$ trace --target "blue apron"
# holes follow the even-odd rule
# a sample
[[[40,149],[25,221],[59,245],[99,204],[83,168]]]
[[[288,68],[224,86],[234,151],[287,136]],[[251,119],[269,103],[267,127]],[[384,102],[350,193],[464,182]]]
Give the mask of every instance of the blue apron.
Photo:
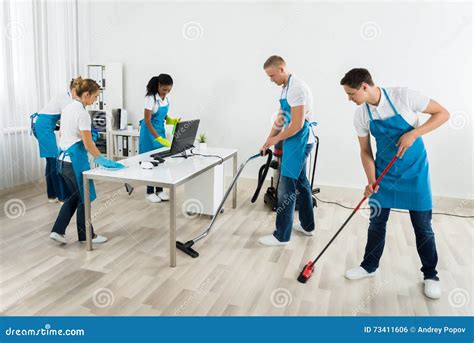
[[[61,150],[58,157],[58,161],[59,165],[58,169],[59,173],[62,173],[62,164],[65,156],[69,156],[71,160],[76,180],[80,193],[82,203],[84,203],[83,174],[81,174],[85,171],[90,170],[90,165],[88,159],[87,151],[82,141],[82,140],[77,142],[70,147],[64,151]],[[89,180],[90,194],[90,202],[94,201],[96,198],[96,194],[94,185],[93,180]]]
[[[38,141],[39,149],[41,158],[57,158],[58,154],[58,148],[55,134],[55,130],[56,124],[60,118],[60,114],[41,114],[35,113],[30,116],[31,122],[31,130]]]
[[[143,153],[163,147],[163,145],[157,142],[154,137],[149,130],[143,118],[140,122],[139,152],[139,153]],[[164,124],[169,108],[169,99],[166,106],[160,106],[156,112],[152,114],[151,119],[151,123],[154,128],[161,137],[166,138],[166,132]]]
[[[281,170],[281,175],[297,180],[302,170],[305,159],[305,149],[308,142],[309,134],[309,128],[310,124],[305,120],[302,128],[294,135],[288,138],[283,141],[283,152]],[[284,128],[286,129],[291,122],[291,107],[287,101],[287,95],[290,84],[291,74],[288,81],[285,95],[279,100],[282,113],[284,117]]]
[[[373,194],[369,199],[369,204],[376,207],[404,209],[408,210],[425,211],[432,209],[432,199],[429,174],[429,167],[427,155],[422,138],[418,137],[410,148],[408,148],[402,158],[398,160],[388,172],[379,184],[380,188],[378,192]],[[377,150],[375,162],[376,166],[376,177],[378,177],[398,151],[396,144],[401,136],[413,129],[398,112],[391,101],[385,89],[382,89],[384,95],[388,101],[396,116],[383,120],[374,120],[370,109],[367,103],[366,104],[370,120],[370,132],[375,137]]]

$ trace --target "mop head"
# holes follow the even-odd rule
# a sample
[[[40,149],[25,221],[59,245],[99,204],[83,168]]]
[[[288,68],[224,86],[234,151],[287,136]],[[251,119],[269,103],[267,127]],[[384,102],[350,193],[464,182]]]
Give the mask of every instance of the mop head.
[[[176,243],[176,247],[180,250],[192,257],[195,258],[199,257],[199,253],[193,249],[192,248],[193,244],[194,246],[194,241],[191,240],[184,243],[177,241]]]
[[[314,271],[314,266],[311,260],[305,266],[299,275],[297,279],[300,283],[306,283],[307,281],[311,276],[313,271]]]

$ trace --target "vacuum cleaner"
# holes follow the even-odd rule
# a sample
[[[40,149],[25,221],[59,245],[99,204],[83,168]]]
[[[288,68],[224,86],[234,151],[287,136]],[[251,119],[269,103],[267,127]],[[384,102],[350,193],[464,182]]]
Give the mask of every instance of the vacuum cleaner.
[[[268,187],[266,192],[264,196],[264,202],[272,211],[276,211],[278,202],[278,196],[277,192],[279,184],[280,178],[280,174],[281,164],[283,152],[282,147],[283,143],[279,141],[275,146],[273,154],[274,158],[270,165],[270,166],[274,171],[271,181],[270,187]],[[314,162],[311,163],[311,154],[310,157],[310,164],[313,167],[310,169],[311,177],[311,187],[312,193],[313,207],[317,207],[317,198],[314,196],[320,192],[320,188],[314,188],[314,180],[317,160],[319,147],[319,140],[318,136],[314,135],[315,139],[315,147]],[[298,208],[298,198],[295,209],[296,211]],[[274,187],[274,180],[276,180],[276,184]]]
[[[251,200],[252,204],[256,201],[259,195],[261,189],[266,177],[272,161],[273,154],[271,150],[267,149],[264,154],[262,153],[256,154],[250,157],[244,162],[240,166],[224,196],[216,212],[207,228],[199,235],[193,239],[183,243],[179,241],[176,242],[176,247],[191,257],[196,258],[199,256],[199,253],[191,247],[195,244],[195,243],[207,236],[211,230],[227,198],[231,192],[236,182],[244,168],[248,162],[261,156],[267,156],[267,160],[266,164],[259,169],[258,182],[256,190]]]
[[[299,275],[297,279],[300,283],[306,283],[311,276],[314,270],[314,266],[328,248],[339,234],[354,215],[365,201],[368,197],[364,197],[355,208],[346,220],[335,234],[319,254],[314,261],[309,261],[305,266]],[[377,179],[373,185],[374,190],[375,189],[388,171],[399,157],[395,156],[390,162]]]

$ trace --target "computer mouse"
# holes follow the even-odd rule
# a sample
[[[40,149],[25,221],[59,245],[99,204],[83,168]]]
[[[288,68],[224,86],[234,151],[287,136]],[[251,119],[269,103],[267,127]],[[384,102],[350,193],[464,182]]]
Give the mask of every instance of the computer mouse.
[[[140,162],[141,168],[144,169],[153,169],[154,166],[152,162],[146,161],[142,161],[144,162]]]

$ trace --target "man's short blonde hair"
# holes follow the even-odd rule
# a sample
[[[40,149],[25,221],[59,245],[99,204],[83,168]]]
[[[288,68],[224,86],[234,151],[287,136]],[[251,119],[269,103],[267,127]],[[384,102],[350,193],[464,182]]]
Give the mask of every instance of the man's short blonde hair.
[[[264,69],[266,69],[272,66],[275,67],[279,67],[282,65],[286,65],[286,63],[284,59],[280,56],[276,55],[272,55],[266,60],[263,66]]]

